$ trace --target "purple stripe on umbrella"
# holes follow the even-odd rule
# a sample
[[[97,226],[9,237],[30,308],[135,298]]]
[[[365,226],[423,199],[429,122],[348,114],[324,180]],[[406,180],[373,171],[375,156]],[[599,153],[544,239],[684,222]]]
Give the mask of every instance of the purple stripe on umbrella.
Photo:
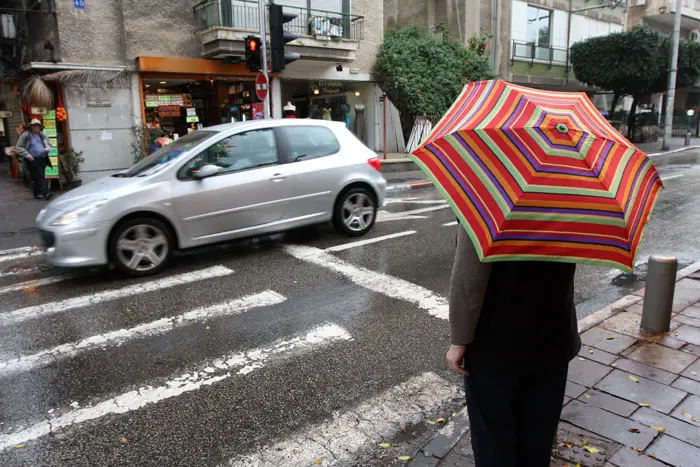
[[[558,208],[538,207],[516,206],[511,210],[514,212],[520,212],[524,213],[528,212],[535,213],[546,213],[569,214],[573,214],[590,215],[623,219],[625,215],[619,213],[601,210],[582,209],[570,208]]]
[[[590,237],[585,237],[566,235],[545,235],[534,232],[532,233],[521,233],[515,234],[503,233],[499,235],[496,241],[541,241],[545,242],[552,241],[568,242],[573,243],[593,245],[610,246],[618,248],[628,252],[631,250],[627,243],[610,239],[604,239],[596,238],[595,240]]]
[[[436,135],[435,139],[444,136],[456,119],[462,115],[462,112],[466,106],[470,103],[472,98],[477,91],[485,84],[481,83],[477,83],[473,88],[468,96],[462,105],[457,109],[453,109],[453,116],[446,124],[443,128],[442,134]],[[491,89],[495,84],[493,80],[489,86],[488,92],[485,91],[486,95],[490,93]],[[478,110],[479,106],[474,106],[474,109],[472,110],[472,114]],[[468,117],[471,118],[471,115]]]
[[[644,163],[643,165],[642,163],[636,172],[632,182],[630,185],[630,193],[632,192],[633,188],[637,182],[641,173],[645,166]],[[629,196],[623,210],[626,213],[632,200],[632,196]],[[625,168],[632,162],[632,158],[630,158],[627,162],[627,164]]]
[[[640,205],[641,207],[634,222],[632,224],[632,228],[630,231],[630,239],[634,238],[638,229],[643,227],[642,224],[642,219],[641,217],[645,207],[651,195],[651,191],[659,177],[657,172],[652,178],[645,191],[642,200],[644,201]]]
[[[492,184],[496,187],[510,209],[513,209],[513,203],[501,184],[496,177],[486,166],[466,142],[459,134],[456,133],[452,135],[469,154],[472,158],[487,175]]]
[[[579,139],[577,145],[572,147],[572,146],[557,144],[552,142],[549,136],[542,131],[540,127],[535,127],[534,129],[545,141],[548,146],[553,149],[566,150],[566,151],[578,153],[580,150],[585,140],[588,135],[588,132],[582,131],[583,135]]]
[[[503,126],[504,127],[510,127],[510,126],[518,115],[522,108],[526,104],[527,100],[525,96],[521,96],[516,107],[507,120]]]
[[[487,210],[486,209],[475,195],[470,187],[462,181],[460,176],[457,175],[451,165],[445,162],[439,153],[439,151],[431,149],[430,144],[425,146],[425,149],[429,150],[444,167],[449,171],[453,178],[459,185],[470,200],[477,209],[483,220],[486,224],[489,230],[492,240],[495,238],[496,230],[490,218],[483,213]]]

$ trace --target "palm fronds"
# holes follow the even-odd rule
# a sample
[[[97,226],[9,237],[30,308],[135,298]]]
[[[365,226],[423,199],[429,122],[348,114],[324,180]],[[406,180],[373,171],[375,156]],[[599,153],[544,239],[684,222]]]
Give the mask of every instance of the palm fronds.
[[[66,70],[43,75],[42,79],[48,81],[56,81],[65,86],[83,89],[101,89],[105,90],[110,89],[127,87],[129,83],[129,74],[125,71],[115,71],[83,70]]]
[[[22,94],[26,96],[27,100],[32,106],[48,108],[52,108],[54,103],[54,95],[50,88],[46,84],[39,76],[35,75],[27,80],[23,85]]]

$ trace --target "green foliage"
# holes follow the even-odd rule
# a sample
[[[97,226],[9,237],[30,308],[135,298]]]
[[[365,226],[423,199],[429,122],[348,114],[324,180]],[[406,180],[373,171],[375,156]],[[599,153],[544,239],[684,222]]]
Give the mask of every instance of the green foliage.
[[[79,176],[81,165],[85,160],[83,151],[79,151],[71,147],[70,147],[67,153],[63,156],[64,160],[69,167],[75,177],[79,179]]]
[[[432,33],[417,26],[393,29],[385,33],[384,40],[377,59],[376,71],[390,99],[399,109],[403,115],[416,116],[441,116],[446,112],[459,94],[466,83],[493,78],[494,74],[487,58],[484,54],[487,37],[477,36],[470,43],[470,48],[466,48],[459,43],[449,39],[445,25],[438,25]]]
[[[579,81],[608,90],[620,95],[642,96],[650,93],[665,92],[667,84],[667,72],[670,61],[670,38],[658,31],[642,26],[629,31],[593,38],[574,44],[571,48],[570,57],[574,73]],[[682,40],[679,49],[677,87],[683,87],[695,84],[700,78],[700,44]]]

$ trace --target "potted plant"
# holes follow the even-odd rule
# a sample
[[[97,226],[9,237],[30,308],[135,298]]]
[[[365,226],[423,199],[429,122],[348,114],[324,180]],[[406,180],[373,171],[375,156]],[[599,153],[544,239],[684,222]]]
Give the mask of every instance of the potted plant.
[[[66,171],[66,178],[70,189],[81,185],[82,182],[79,177],[81,164],[85,161],[82,151],[78,151],[71,147],[67,153],[62,156],[66,166],[64,168]]]

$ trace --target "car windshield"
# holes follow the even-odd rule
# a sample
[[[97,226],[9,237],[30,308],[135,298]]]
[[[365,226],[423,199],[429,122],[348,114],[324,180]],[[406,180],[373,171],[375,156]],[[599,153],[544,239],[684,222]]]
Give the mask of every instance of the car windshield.
[[[124,177],[145,176],[153,174],[171,165],[172,162],[178,159],[184,154],[205,140],[217,134],[217,132],[209,131],[196,131],[178,139],[165,146],[137,163],[128,170],[114,175],[116,177]]]

